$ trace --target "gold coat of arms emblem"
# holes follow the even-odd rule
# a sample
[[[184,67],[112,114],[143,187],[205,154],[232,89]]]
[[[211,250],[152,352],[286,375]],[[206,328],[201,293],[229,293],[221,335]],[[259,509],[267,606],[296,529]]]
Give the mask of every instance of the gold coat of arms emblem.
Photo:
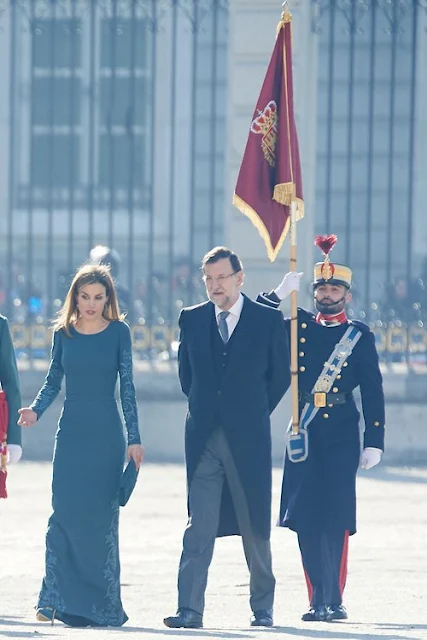
[[[275,151],[277,136],[277,105],[275,101],[271,100],[262,111],[259,112],[256,118],[252,121],[250,129],[251,132],[262,135],[261,147],[265,158],[272,168],[275,166]]]

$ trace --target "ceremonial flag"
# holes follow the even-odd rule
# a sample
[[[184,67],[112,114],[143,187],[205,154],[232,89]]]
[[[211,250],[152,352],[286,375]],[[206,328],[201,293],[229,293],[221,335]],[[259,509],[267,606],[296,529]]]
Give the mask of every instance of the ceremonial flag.
[[[285,5],[277,30],[276,42],[253,116],[236,186],[233,201],[234,205],[251,220],[258,230],[266,245],[269,259],[273,262],[277,256],[288,231],[290,223],[290,206],[293,201],[296,208],[296,220],[302,219],[304,212],[300,162],[297,135],[294,118],[293,95],[291,15]]]

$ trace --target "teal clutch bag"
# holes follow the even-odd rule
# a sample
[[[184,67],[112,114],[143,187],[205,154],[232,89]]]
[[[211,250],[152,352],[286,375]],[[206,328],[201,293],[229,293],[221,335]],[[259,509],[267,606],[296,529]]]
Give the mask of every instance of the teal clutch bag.
[[[134,460],[131,458],[128,463],[122,474],[120,483],[119,496],[119,502],[120,506],[125,506],[127,503],[135,487],[139,472],[135,465]]]

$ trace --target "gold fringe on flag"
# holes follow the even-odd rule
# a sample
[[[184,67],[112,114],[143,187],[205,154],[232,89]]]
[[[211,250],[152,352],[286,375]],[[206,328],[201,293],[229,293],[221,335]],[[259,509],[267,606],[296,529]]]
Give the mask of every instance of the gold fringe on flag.
[[[290,216],[287,220],[276,247],[273,247],[271,242],[270,235],[263,221],[256,211],[251,207],[234,192],[233,203],[240,212],[247,216],[258,231],[265,243],[269,260],[274,262],[281,248],[290,227]]]
[[[295,197],[295,185],[293,182],[276,184],[274,188],[273,195],[273,199],[279,203],[285,205],[289,206]]]

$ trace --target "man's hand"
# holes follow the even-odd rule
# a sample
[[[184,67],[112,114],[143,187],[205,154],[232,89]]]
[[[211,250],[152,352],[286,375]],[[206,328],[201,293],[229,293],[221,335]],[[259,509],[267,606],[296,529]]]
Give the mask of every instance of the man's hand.
[[[300,286],[300,280],[303,275],[303,272],[297,272],[291,271],[286,274],[281,282],[278,287],[274,289],[274,292],[280,300],[284,300],[285,298],[289,296],[292,291],[298,291]]]
[[[128,445],[127,453],[128,461],[131,457],[134,461],[136,468],[139,469],[144,457],[144,448],[139,444],[132,445]]]
[[[363,450],[360,465],[362,469],[368,470],[375,466],[380,462],[382,454],[382,450],[377,448],[372,447],[368,447]]]
[[[22,448],[20,445],[12,444],[8,444],[7,447],[7,462],[10,464],[17,463],[20,459],[22,455]]]

